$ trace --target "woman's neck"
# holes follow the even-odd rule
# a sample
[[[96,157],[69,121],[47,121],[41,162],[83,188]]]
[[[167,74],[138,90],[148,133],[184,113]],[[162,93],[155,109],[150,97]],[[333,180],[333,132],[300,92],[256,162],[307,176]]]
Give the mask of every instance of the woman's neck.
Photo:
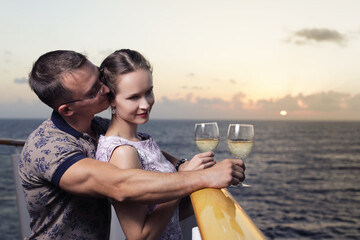
[[[106,133],[106,136],[119,136],[128,140],[133,141],[138,141],[140,140],[137,134],[137,124],[131,123],[113,116],[111,120],[111,122],[108,129]]]

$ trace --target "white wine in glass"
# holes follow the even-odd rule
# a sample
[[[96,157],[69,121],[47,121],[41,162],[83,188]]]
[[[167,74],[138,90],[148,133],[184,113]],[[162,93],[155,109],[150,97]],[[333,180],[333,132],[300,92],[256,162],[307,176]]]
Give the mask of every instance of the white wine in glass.
[[[229,150],[235,158],[240,158],[242,159],[248,156],[251,152],[253,147],[254,141],[254,130],[253,125],[247,124],[230,124],[228,128],[227,139],[227,145]],[[248,187],[250,187],[250,185],[242,183],[239,183],[239,186]]]
[[[210,123],[196,123],[195,126],[195,141],[196,145],[201,152],[214,151],[218,145],[220,140],[219,135],[219,131],[218,126],[216,122],[212,122]]]

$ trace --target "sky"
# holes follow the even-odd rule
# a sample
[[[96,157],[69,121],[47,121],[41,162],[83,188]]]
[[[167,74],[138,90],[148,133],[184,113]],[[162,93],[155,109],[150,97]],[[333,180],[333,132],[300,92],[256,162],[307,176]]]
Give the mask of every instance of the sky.
[[[28,75],[34,62],[44,53],[59,49],[69,49],[85,54],[93,63],[99,65],[104,58],[115,50],[127,48],[141,52],[153,65],[154,92],[157,99],[150,118],[157,119],[255,119],[320,120],[360,120],[360,1],[354,0],[186,0],[179,1],[165,0],[130,1],[114,0],[97,1],[93,0],[32,1],[17,0],[0,0],[0,118],[48,118],[52,110],[40,102],[28,85]],[[110,117],[110,113],[107,109],[101,116]]]

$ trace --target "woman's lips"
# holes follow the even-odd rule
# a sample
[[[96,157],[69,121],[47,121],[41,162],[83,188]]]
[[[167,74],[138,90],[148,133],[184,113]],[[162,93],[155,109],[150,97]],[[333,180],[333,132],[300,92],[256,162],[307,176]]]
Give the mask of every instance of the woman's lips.
[[[148,112],[146,112],[144,113],[138,114],[138,116],[143,117],[147,117],[148,116]]]

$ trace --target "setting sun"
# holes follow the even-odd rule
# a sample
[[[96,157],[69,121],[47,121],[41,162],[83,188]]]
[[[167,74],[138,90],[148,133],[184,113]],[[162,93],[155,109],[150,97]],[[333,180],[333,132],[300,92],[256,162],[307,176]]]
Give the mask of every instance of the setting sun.
[[[283,110],[281,110],[280,113],[280,115],[285,116],[287,115],[287,111]]]

